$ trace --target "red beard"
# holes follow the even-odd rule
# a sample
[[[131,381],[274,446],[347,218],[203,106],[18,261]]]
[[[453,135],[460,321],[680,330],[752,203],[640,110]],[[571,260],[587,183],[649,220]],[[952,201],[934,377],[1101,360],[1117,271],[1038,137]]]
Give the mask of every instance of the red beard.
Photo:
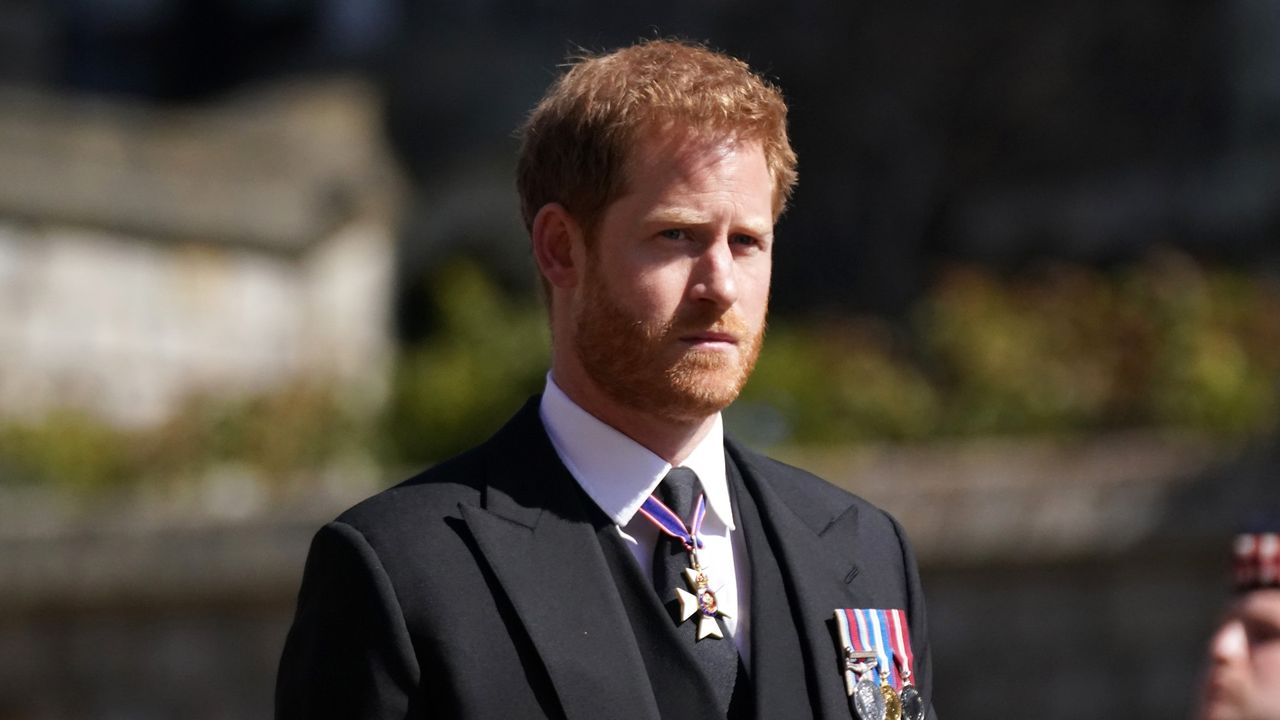
[[[752,372],[761,348],[764,331],[763,325],[753,334],[736,312],[722,312],[709,304],[691,304],[670,321],[655,321],[640,317],[615,300],[595,267],[590,267],[585,279],[583,302],[576,321],[574,347],[587,374],[614,401],[642,412],[677,421],[701,420],[721,410],[735,400]],[[698,349],[679,339],[703,332],[725,333],[737,340],[736,350]]]

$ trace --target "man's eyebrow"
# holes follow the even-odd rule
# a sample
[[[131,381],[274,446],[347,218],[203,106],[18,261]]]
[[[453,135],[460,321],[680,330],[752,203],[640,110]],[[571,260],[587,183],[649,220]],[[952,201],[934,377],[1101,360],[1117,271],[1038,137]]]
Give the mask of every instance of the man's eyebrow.
[[[672,208],[658,208],[648,214],[647,221],[654,223],[664,223],[676,225],[695,225],[706,224],[710,218],[704,213],[691,209],[674,207]]]
[[[673,207],[656,209],[647,215],[645,222],[656,225],[692,226],[705,225],[712,221],[708,214],[693,209]],[[764,236],[772,235],[773,225],[771,219],[758,222],[752,219],[748,219],[738,226],[741,230],[755,235]]]

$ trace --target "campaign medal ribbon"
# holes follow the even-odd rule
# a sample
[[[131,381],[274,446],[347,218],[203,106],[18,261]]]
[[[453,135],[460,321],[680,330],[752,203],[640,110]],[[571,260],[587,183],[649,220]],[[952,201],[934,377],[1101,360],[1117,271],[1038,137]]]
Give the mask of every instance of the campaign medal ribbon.
[[[909,627],[903,609],[893,609],[889,611],[890,640],[895,652],[894,657],[897,663],[902,682],[900,697],[903,720],[924,720],[925,710],[923,699],[913,683],[913,653],[910,642]]]
[[[855,610],[864,617],[869,632],[869,636],[877,653],[880,682],[878,690],[884,699],[886,720],[902,720],[902,708],[900,699],[891,681],[895,672],[894,651],[888,637],[887,611],[880,609]]]
[[[700,535],[701,527],[706,514],[705,495],[699,494],[691,522],[687,527],[678,515],[654,495],[647,498],[639,509],[640,513],[656,525],[660,531],[681,541],[689,557],[691,567],[684,571],[685,578],[693,593],[681,588],[675,589],[680,608],[680,624],[696,614],[699,615],[696,639],[700,640],[706,637],[724,638],[717,617],[728,617],[719,607],[708,580],[700,565],[697,552],[703,545]]]
[[[877,674],[876,669],[879,663],[879,655],[872,647],[865,620],[858,609],[838,609],[833,612],[839,629],[843,653],[843,668],[846,690],[851,707],[860,720],[887,720],[887,710],[884,697],[875,680]]]

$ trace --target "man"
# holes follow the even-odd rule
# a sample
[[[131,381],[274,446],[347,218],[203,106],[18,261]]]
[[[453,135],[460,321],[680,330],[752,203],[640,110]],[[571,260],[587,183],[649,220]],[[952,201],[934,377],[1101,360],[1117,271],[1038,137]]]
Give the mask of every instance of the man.
[[[1235,547],[1235,586],[1237,594],[1210,643],[1209,662],[1197,718],[1201,720],[1280,720],[1280,532],[1243,533],[1237,537]]]
[[[814,477],[751,452],[723,436],[720,414],[747,381],[763,339],[774,244],[773,226],[795,184],[795,159],[785,132],[786,107],[777,91],[736,60],[684,42],[654,41],[577,62],[556,82],[525,124],[518,174],[520,201],[548,299],[553,355],[545,390],[485,443],[353,508],[320,531],[312,547],[278,681],[277,717],[849,718],[850,712],[832,611],[845,608],[898,608],[906,612],[898,663],[915,652],[914,684],[928,702],[930,670],[923,601],[916,568],[900,527],[886,513]]]

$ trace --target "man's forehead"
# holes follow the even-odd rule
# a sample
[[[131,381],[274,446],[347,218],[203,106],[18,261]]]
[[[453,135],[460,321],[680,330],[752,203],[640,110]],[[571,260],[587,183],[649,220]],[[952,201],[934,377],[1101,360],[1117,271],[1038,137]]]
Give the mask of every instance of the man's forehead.
[[[682,158],[701,156],[710,162],[734,152],[755,146],[763,151],[763,145],[758,139],[741,136],[735,133],[670,124],[643,128],[633,137],[627,148],[624,167],[628,175],[634,170],[642,167],[670,163],[673,158]]]
[[[730,135],[690,134],[674,129],[671,134],[648,133],[631,145],[623,167],[622,180],[619,196],[627,195],[635,190],[636,179],[641,176],[664,177],[671,182],[688,180],[705,171],[715,172],[717,165],[732,155],[757,153],[769,179],[769,191],[773,192],[773,177],[764,158],[763,148],[759,141]]]
[[[771,234],[774,223],[772,196],[773,187],[758,144],[733,140],[709,139],[702,141],[679,141],[668,143],[657,141],[643,150],[644,154],[632,166],[627,176],[631,183],[624,183],[617,200],[642,194],[644,201],[652,203],[645,213],[644,221],[680,225],[701,225],[713,221],[714,211],[698,202],[688,202],[692,198],[684,191],[706,186],[706,179],[712,179],[711,186],[737,198],[740,222],[755,234]],[[732,175],[724,175],[719,165],[733,155],[757,153],[760,166],[768,180],[767,187],[741,185]],[[742,193],[749,190],[756,187],[768,193],[762,205]],[[642,176],[659,182],[640,188],[637,179]],[[748,164],[757,160],[747,159]]]

